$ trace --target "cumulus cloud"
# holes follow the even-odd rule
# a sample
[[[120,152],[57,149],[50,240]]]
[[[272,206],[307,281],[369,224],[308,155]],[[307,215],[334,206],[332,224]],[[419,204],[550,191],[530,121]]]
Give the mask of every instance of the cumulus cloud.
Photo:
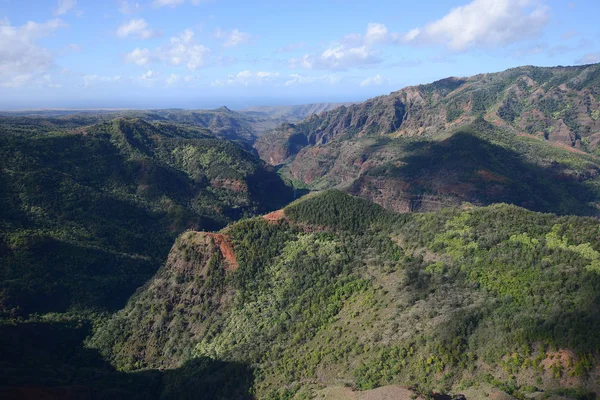
[[[17,87],[25,85],[51,68],[53,64],[53,57],[50,51],[37,45],[36,40],[50,35],[59,29],[66,26],[60,19],[54,19],[43,23],[29,22],[19,27],[12,26],[8,19],[0,19],[0,86],[9,87]]]
[[[364,87],[373,86],[378,86],[382,85],[388,81],[379,74],[376,75],[372,77],[369,77],[360,82],[360,86]]]
[[[148,71],[142,74],[139,78],[143,80],[151,80],[156,79],[159,74],[160,73],[155,72],[151,70],[148,70]]]
[[[141,49],[137,48],[125,55],[125,61],[128,63],[133,63],[139,65],[145,65],[149,63],[152,55],[150,51],[146,48]]]
[[[247,33],[239,31],[238,29],[234,29],[230,32],[224,31],[219,28],[215,31],[214,35],[216,38],[225,40],[223,46],[228,47],[233,47],[242,44],[247,43],[251,39],[251,35]]]
[[[63,85],[54,81],[53,81],[49,74],[45,74],[47,75],[42,76],[41,82],[44,87],[53,89],[54,88],[61,88],[62,86]]]
[[[171,7],[175,7],[184,3],[184,0],[154,0],[152,4],[156,7],[162,7],[166,6]]]
[[[343,70],[351,68],[380,63],[382,60],[379,56],[379,52],[376,48],[381,45],[386,45],[396,43],[401,41],[401,34],[392,32],[384,24],[376,23],[368,23],[366,30],[363,34],[354,33],[347,35],[320,53],[306,54],[302,57],[289,59],[289,65],[293,68]]]
[[[367,46],[372,47],[376,45],[400,43],[402,40],[402,34],[395,32],[391,32],[386,25],[379,23],[369,23],[364,33],[363,34],[355,33],[349,34],[343,37],[339,42],[351,46]]]
[[[119,12],[126,15],[135,13],[136,12],[140,10],[140,6],[139,2],[131,2],[127,0],[121,0],[119,3],[119,9],[118,7]]]
[[[151,29],[149,27],[147,23],[144,19],[134,19],[120,25],[117,30],[116,35],[121,38],[125,38],[129,36],[133,36],[137,37],[141,39],[146,39],[157,36],[157,33]]]
[[[224,86],[246,86],[257,85],[259,86],[271,82],[279,77],[279,73],[273,72],[264,72],[266,71],[253,72],[245,70],[235,74],[230,74],[226,80],[216,80],[211,83],[211,86],[215,87]]]
[[[185,3],[185,0],[154,0],[152,4],[155,7],[175,7],[181,5]],[[204,3],[208,3],[213,1],[215,0],[190,0],[191,5],[199,5]]]
[[[54,10],[54,15],[58,16],[61,15],[65,14],[76,6],[77,2],[76,0],[58,0],[58,2]]]
[[[401,39],[401,35],[399,33],[391,32],[388,29],[384,24],[376,23],[369,23],[365,34],[363,38],[364,42],[368,44],[387,43],[393,43],[397,42]]]
[[[169,42],[164,45],[159,47],[152,51],[146,48],[137,48],[124,56],[127,63],[133,63],[139,65],[145,65],[154,62],[159,62],[175,66],[184,65],[191,71],[204,66],[208,63],[208,58],[210,54],[210,49],[202,45],[198,44],[194,41],[194,32],[188,29],[178,36],[170,38]]]
[[[165,81],[166,85],[170,86],[175,84],[179,82],[181,79],[181,77],[177,74],[172,74],[168,77],[167,77]]]
[[[356,47],[351,47],[344,44],[337,44],[327,49],[319,54],[306,54],[300,58],[293,58],[288,61],[291,68],[318,69],[345,70],[352,67],[374,64],[381,62],[377,51],[365,45]]]
[[[440,19],[407,32],[402,38],[406,43],[421,44],[441,44],[454,51],[463,51],[477,47],[488,48],[511,44],[520,41],[524,38],[530,38],[540,33],[549,21],[548,9],[538,0],[474,0],[469,4],[452,9],[449,13]]]
[[[332,85],[340,82],[341,78],[340,76],[333,74],[329,74],[318,76],[309,76],[298,74],[291,74],[287,80],[285,81],[284,86],[289,87],[314,84],[328,84]]]

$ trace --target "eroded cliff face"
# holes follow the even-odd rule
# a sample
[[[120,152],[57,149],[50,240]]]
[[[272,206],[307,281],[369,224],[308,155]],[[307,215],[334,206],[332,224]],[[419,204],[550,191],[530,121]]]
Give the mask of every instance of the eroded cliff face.
[[[597,197],[590,182],[598,175],[599,165],[597,157],[600,140],[600,64],[579,67],[557,68],[521,67],[494,74],[484,74],[466,78],[448,78],[426,85],[413,86],[357,104],[314,115],[295,125],[289,124],[269,133],[255,144],[261,158],[272,164],[285,164],[284,174],[315,189],[341,188],[397,211],[427,211],[469,203],[484,205],[502,201],[537,210],[564,213],[585,209],[587,213],[593,213],[588,206]],[[535,179],[548,182],[540,188]]]
[[[380,96],[360,103],[311,116],[298,124],[285,124],[257,141],[256,148],[263,159],[272,164],[279,164],[300,151],[301,147],[325,144],[337,139],[367,135],[418,136],[433,134],[469,123],[481,116],[498,126],[510,127],[516,132],[531,134],[544,139],[575,147],[580,147],[593,152],[600,141],[600,65],[550,68],[521,67],[494,74],[483,74],[467,78],[447,78],[431,84],[407,87],[387,96]],[[298,135],[304,136],[305,140],[299,140]]]
[[[142,288],[134,295],[125,308],[113,317],[110,322],[93,337],[91,344],[105,354],[110,356],[116,365],[126,370],[144,368],[173,368],[181,366],[190,356],[193,344],[199,341],[214,318],[227,308],[232,295],[224,285],[225,276],[236,269],[238,265],[230,238],[226,234],[221,234],[188,231],[179,237],[173,247],[163,268]]]

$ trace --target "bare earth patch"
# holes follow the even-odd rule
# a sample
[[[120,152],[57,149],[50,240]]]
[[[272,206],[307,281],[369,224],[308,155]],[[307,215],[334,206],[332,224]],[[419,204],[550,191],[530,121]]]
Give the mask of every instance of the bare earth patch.
[[[286,219],[284,209],[281,209],[270,213],[263,216],[263,218],[269,222],[274,223],[278,222],[278,221]]]
[[[225,261],[225,269],[229,271],[234,271],[238,269],[238,265],[233,248],[232,242],[229,236],[222,234],[208,233],[204,234],[212,238],[215,244],[219,246],[221,253]]]

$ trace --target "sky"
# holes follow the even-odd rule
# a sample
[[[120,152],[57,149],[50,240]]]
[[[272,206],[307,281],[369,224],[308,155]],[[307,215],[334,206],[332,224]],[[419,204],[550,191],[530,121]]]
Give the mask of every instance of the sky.
[[[261,105],[299,104],[325,102],[360,101],[413,85],[430,82],[450,76],[468,76],[480,73],[495,72],[522,65],[552,66],[600,63],[600,0],[448,0],[416,1],[394,0],[277,0],[0,0],[0,109],[69,108],[214,108],[224,105],[233,108]]]

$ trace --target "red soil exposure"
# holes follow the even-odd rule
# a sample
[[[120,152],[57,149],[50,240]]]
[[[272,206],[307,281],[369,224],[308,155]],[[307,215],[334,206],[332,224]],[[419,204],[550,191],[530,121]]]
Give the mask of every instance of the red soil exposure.
[[[263,218],[269,222],[274,223],[278,222],[278,221],[286,219],[285,213],[283,209],[281,209],[270,213],[263,216]]]
[[[225,265],[225,269],[228,271],[233,271],[237,270],[238,266],[231,239],[227,235],[221,234],[210,233],[206,233],[206,235],[212,238],[215,244],[219,246],[221,253],[226,262]]]
[[[545,369],[550,369],[554,365],[560,365],[564,368],[568,368],[569,366],[573,364],[573,360],[575,359],[575,355],[572,351],[563,349],[559,349],[558,351],[554,352],[548,352],[546,357],[541,363]]]

